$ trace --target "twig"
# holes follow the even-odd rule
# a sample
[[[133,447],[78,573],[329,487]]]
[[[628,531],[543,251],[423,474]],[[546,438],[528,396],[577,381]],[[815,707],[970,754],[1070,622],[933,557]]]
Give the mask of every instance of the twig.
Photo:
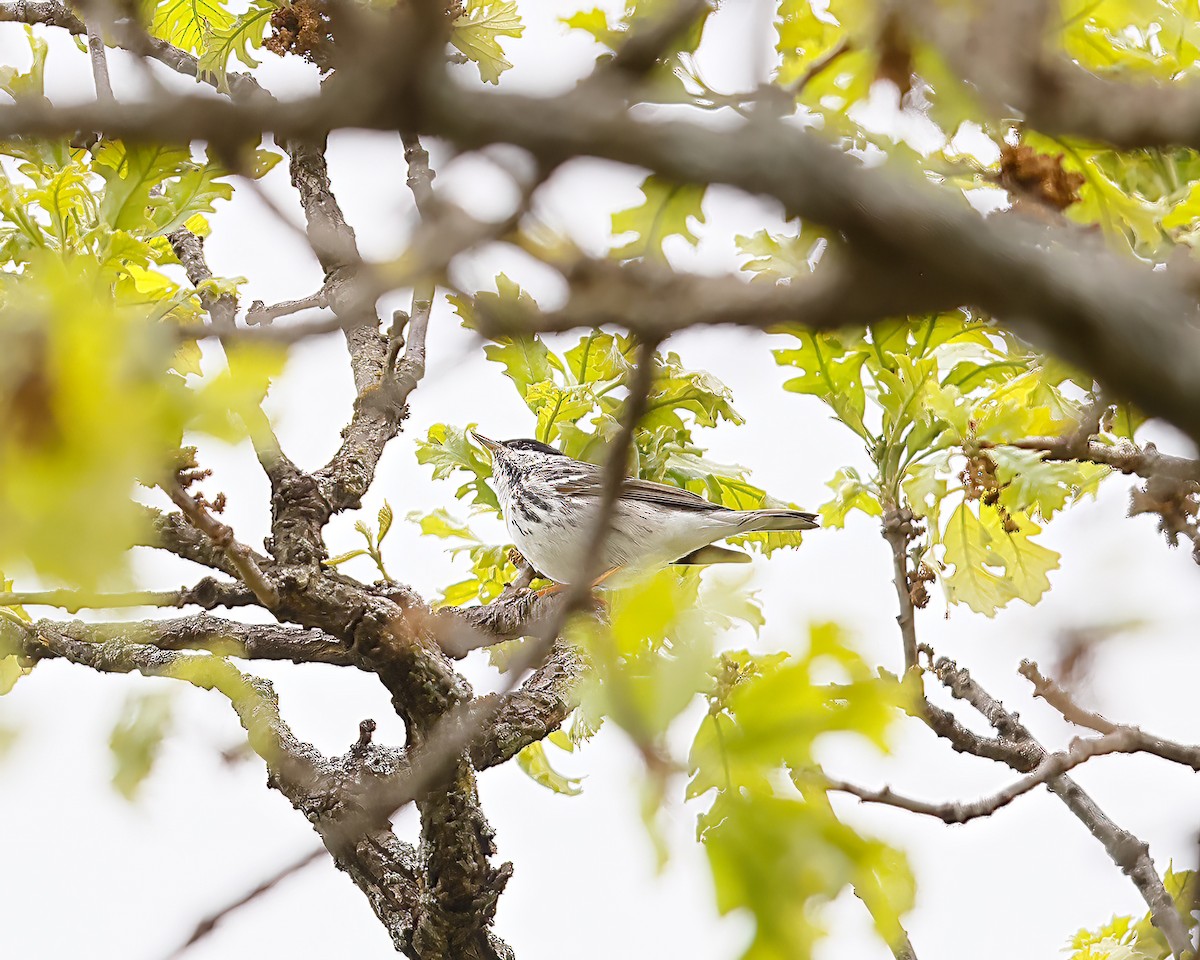
[[[1064,717],[1070,723],[1091,729],[1103,734],[1115,733],[1120,727],[1099,714],[1085,709],[1075,702],[1068,692],[1053,680],[1041,674],[1036,662],[1026,659],[1021,662],[1018,672],[1033,684],[1035,696],[1044,700]]]
[[[329,306],[329,299],[327,289],[323,285],[320,290],[309,296],[268,306],[259,300],[254,301],[247,311],[245,321],[248,326],[269,325],[277,318],[290,315],[311,308],[325,308]]]
[[[277,588],[264,574],[251,550],[235,538],[231,528],[214,517],[176,482],[165,485],[166,492],[196,528],[206,534],[215,546],[226,555],[237,570],[242,580],[268,609],[275,609],[279,604],[280,596]]]
[[[104,39],[96,23],[100,5],[99,0],[93,0],[92,7],[88,14],[86,27],[88,47],[91,61],[96,92],[98,103],[113,102],[115,98],[109,72]]]
[[[1114,446],[1091,440],[1079,445],[1069,436],[1064,438],[1048,437],[1034,437],[1017,440],[1003,445],[1044,452],[1050,460],[1086,461],[1111,467],[1125,474],[1132,474],[1148,479],[1159,477],[1183,482],[1200,483],[1200,460],[1163,454],[1151,442],[1139,447],[1127,441],[1121,441]]]
[[[896,619],[901,632],[905,672],[918,666],[918,646],[915,625],[915,611],[908,569],[908,552],[909,546],[916,534],[912,512],[889,502],[884,509],[882,520],[884,537],[891,546],[893,561],[893,580],[900,611]]]
[[[328,851],[323,847],[318,847],[277,871],[245,894],[201,920],[186,941],[167,956],[164,960],[174,960],[213,931],[219,923],[233,913],[265,895],[280,883],[309,865],[328,855]]]
[[[259,343],[289,345],[311,338],[345,330],[345,320],[335,316],[281,326],[276,325],[241,327],[231,330],[215,325],[195,324],[179,325],[173,331],[180,340],[220,339],[224,343]]]
[[[890,805],[916,813],[938,818],[948,824],[960,824],[991,815],[1021,796],[1097,756],[1148,752],[1146,743],[1135,729],[1121,728],[1096,738],[1074,740],[1067,751],[1046,754],[1034,770],[1008,787],[990,796],[975,801],[933,803],[903,796],[886,787],[874,791],[845,781],[825,778],[821,781],[826,788],[850,794],[865,802]],[[1193,748],[1189,759],[1181,761],[1195,770],[1200,770],[1200,748]]]
[[[34,629],[53,629],[65,636],[85,642],[102,643],[115,640],[152,646],[165,650],[205,650],[214,655],[259,660],[286,660],[298,663],[319,663],[343,666],[353,665],[355,659],[344,644],[320,630],[284,626],[276,624],[250,624],[204,615],[183,618],[112,623],[38,621]]]

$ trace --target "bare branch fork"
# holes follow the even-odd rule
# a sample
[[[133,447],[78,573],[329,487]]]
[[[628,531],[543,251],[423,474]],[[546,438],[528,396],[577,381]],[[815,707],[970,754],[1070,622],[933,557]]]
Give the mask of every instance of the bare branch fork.
[[[926,704],[926,721],[938,735],[948,738],[956,749],[1004,762],[1015,770],[1027,773],[1036,770],[1052,756],[1018,719],[982,688],[967,672],[945,657],[933,659],[932,649],[921,647],[932,661],[930,670],[955,698],[965,700],[983,716],[997,732],[997,738],[982,738],[970,732],[948,713]],[[1102,844],[1112,860],[1130,878],[1149,907],[1153,923],[1163,933],[1175,958],[1182,958],[1191,947],[1187,930],[1153,863],[1147,844],[1113,822],[1081,787],[1066,774],[1055,772],[1043,780],[1048,787]]]

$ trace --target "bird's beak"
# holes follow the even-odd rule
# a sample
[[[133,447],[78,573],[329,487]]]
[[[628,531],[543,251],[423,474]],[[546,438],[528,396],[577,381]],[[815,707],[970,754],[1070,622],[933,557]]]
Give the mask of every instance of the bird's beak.
[[[472,430],[471,433],[472,437],[489,452],[489,454],[496,455],[502,448],[502,444],[484,436]]]

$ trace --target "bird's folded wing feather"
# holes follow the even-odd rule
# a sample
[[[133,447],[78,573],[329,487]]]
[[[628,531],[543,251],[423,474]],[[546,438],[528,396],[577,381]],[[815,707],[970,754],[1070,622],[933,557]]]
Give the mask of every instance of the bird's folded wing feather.
[[[638,479],[628,478],[624,481],[621,491],[621,499],[647,502],[678,509],[704,512],[724,509],[689,491],[676,487]],[[584,465],[592,468],[580,475],[556,484],[555,489],[563,495],[600,497],[602,490],[602,477],[600,469],[592,465]]]

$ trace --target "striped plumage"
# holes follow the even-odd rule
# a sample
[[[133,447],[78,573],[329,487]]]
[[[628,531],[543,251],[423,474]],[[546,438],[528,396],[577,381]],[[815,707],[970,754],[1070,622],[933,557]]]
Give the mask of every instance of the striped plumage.
[[[599,501],[602,483],[600,467],[573,459],[538,441],[522,439],[500,442],[472,434],[492,454],[494,486],[513,542],[530,564],[545,577],[561,583],[570,583],[582,566],[582,551],[587,548],[592,513]],[[627,479],[613,511],[611,530],[599,570],[605,572],[619,567],[639,572],[674,563],[748,562],[747,555],[710,545],[727,537],[751,532],[808,530],[817,526],[815,515],[787,509],[739,511],[718,506],[686,490],[641,480]]]

